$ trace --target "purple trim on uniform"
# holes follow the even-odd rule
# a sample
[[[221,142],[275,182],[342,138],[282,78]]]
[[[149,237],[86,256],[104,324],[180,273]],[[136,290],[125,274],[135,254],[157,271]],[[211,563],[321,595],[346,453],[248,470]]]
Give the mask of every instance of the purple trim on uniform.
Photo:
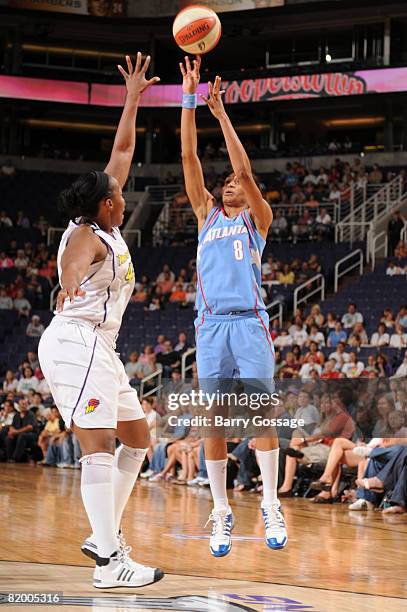
[[[84,279],[80,284],[80,286],[81,286],[95,276],[99,270],[97,270],[89,277]],[[97,261],[96,263],[98,263]]]
[[[109,244],[102,236],[98,235],[98,236],[103,243],[107,246],[108,250],[110,250],[112,254],[112,261],[113,273],[112,284],[115,278],[116,273],[115,268],[115,256],[114,252],[112,248]],[[107,304],[110,298],[110,284],[107,288],[107,298],[104,304],[104,316],[102,321],[97,325],[99,326],[103,324],[106,320],[107,316]]]
[[[71,421],[70,425],[71,425],[73,421],[73,417],[76,410],[80,401],[87,381],[88,377],[93,361],[96,345],[97,340],[97,336],[96,335],[95,339],[91,357],[90,361],[85,377],[81,390],[71,416]]]

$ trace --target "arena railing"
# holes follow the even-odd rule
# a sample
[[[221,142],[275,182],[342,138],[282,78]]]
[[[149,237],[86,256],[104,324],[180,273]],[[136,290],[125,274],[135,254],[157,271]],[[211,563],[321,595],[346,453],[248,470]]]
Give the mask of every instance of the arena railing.
[[[359,267],[359,274],[362,275],[363,273],[363,253],[361,249],[358,249],[339,260],[335,263],[334,276],[334,292],[337,293],[339,285],[339,279],[343,277],[351,271]],[[344,264],[348,263],[352,259],[357,259],[357,260],[344,269],[340,269]]]
[[[370,251],[371,265],[372,272],[375,268],[376,260],[381,253],[383,257],[388,257],[388,237],[387,232],[383,231],[378,234],[372,238]]]
[[[350,213],[337,224],[335,230],[335,242],[349,241],[352,245],[354,241],[360,241],[365,239],[370,228],[370,223],[375,223],[381,216],[389,213],[394,207],[399,205],[403,195],[403,182],[401,176],[397,176],[390,182],[380,186],[370,197],[355,208],[351,209]]]
[[[196,353],[196,348],[191,348],[187,350],[182,354],[181,363],[181,377],[184,381],[186,377],[186,373],[191,370],[192,370],[193,366],[193,363],[192,363],[188,365],[186,363],[188,357]]]
[[[276,300],[267,305],[266,308],[267,313],[268,311],[270,322],[278,318],[279,322],[281,328],[283,324],[283,305],[281,301],[277,300]],[[273,315],[270,311],[274,309],[278,309],[277,310]]]
[[[326,283],[323,274],[319,273],[307,281],[300,285],[294,290],[293,299],[293,310],[295,314],[299,305],[308,301],[311,297],[315,295],[319,294],[322,302],[325,298],[325,287]],[[309,291],[301,297],[298,295],[305,289]],[[320,282],[316,288],[312,288],[315,283]]]
[[[139,393],[140,401],[147,397],[154,394],[161,398],[161,392],[163,387],[162,382],[162,369],[158,369],[158,370],[143,378],[140,383],[140,389]],[[157,384],[153,388],[149,388],[145,393],[144,390],[146,383],[153,380],[157,377]]]
[[[66,228],[54,227],[49,227],[47,234],[47,245],[49,246],[55,242],[56,242],[57,238],[65,232]],[[126,236],[135,236],[135,246],[140,248],[141,244],[141,230],[137,229],[123,229],[121,233],[126,242]]]
[[[59,282],[52,290],[50,294],[50,304],[49,302],[50,311],[52,312],[54,311],[57,297],[57,295],[61,287],[60,288]]]

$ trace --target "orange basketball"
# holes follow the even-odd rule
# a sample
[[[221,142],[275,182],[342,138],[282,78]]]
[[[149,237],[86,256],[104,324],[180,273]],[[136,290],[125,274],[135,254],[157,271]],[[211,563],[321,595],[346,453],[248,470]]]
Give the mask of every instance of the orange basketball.
[[[212,10],[204,6],[192,5],[179,12],[174,21],[173,26],[173,35],[178,46],[185,52],[195,55],[199,55],[210,52],[218,43],[221,35],[221,25],[218,15]]]

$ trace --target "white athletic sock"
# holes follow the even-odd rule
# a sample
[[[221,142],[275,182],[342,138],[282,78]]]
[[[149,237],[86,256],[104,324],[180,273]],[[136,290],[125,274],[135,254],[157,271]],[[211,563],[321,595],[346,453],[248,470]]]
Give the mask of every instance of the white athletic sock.
[[[130,496],[144,460],[147,453],[148,449],[135,449],[125,445],[120,445],[116,450],[113,462],[113,482],[115,509],[115,523],[117,532],[119,531],[122,514]]]
[[[118,549],[117,534],[114,517],[113,473],[113,455],[101,452],[83,456],[80,460],[82,465],[81,484],[81,491],[83,503],[95,538],[98,549],[98,556],[105,558],[109,557]]]
[[[279,459],[279,449],[274,449],[266,451],[256,450],[256,455],[262,478],[263,492],[263,501],[264,505],[268,505],[274,503],[278,500],[277,494]]]
[[[206,465],[209,482],[214,504],[214,508],[216,511],[221,510],[228,509],[229,505],[227,494],[226,481],[227,483],[227,459],[217,460],[210,460],[206,459]]]

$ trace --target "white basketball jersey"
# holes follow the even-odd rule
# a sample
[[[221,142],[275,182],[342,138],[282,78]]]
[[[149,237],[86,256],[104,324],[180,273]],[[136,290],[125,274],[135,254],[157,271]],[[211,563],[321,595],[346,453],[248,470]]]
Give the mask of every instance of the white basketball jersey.
[[[102,261],[91,265],[86,276],[82,281],[80,286],[87,294],[83,297],[75,297],[73,304],[66,298],[62,313],[54,312],[59,315],[72,320],[86,322],[95,326],[95,328],[110,345],[114,346],[121,324],[123,315],[134,289],[134,271],[129,250],[118,228],[113,228],[113,233],[109,234],[100,229],[96,222],[89,225],[107,247],[108,251],[106,258]],[[61,260],[71,234],[78,227],[78,223],[71,221],[63,234],[58,251],[58,268],[59,280],[61,280]]]

